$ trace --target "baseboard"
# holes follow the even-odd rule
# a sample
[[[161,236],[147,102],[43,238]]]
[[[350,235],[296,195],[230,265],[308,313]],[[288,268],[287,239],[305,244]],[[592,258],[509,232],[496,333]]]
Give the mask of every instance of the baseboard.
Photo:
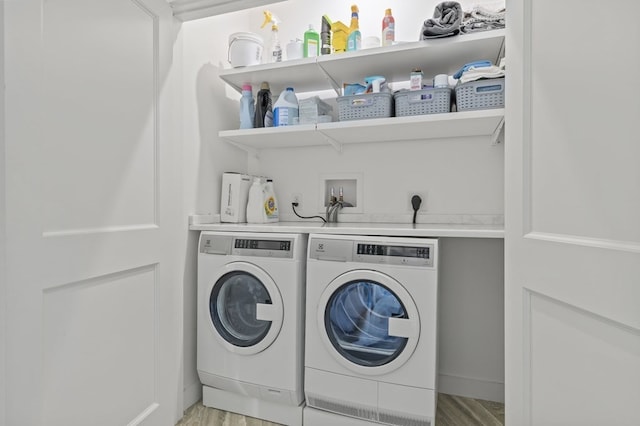
[[[194,404],[202,399],[202,384],[198,381],[189,385],[184,388],[183,399],[183,410],[186,410]]]
[[[504,403],[504,383],[472,378],[440,374],[438,377],[438,392],[466,397],[486,400]]]

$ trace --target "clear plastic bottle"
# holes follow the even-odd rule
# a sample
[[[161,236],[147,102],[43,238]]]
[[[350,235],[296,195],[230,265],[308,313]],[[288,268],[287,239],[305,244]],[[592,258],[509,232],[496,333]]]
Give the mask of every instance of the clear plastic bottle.
[[[240,100],[240,129],[248,129],[253,128],[253,123],[255,112],[255,107],[254,100],[252,94],[252,86],[249,84],[244,84],[242,87],[242,96]]]
[[[267,63],[282,62],[282,48],[279,39],[278,31],[279,29],[278,25],[279,21],[277,17],[269,11],[264,11],[265,19],[261,27],[262,28],[269,23],[271,23],[271,40],[269,49],[266,61]]]
[[[303,55],[305,58],[310,57],[314,57],[319,56],[320,50],[320,36],[315,30],[312,24],[309,24],[309,28],[304,34],[304,40]]]
[[[395,40],[395,21],[390,8],[385,10],[385,15],[382,21],[382,35],[381,39],[382,43],[382,46],[388,46],[392,45]]]
[[[274,116],[274,127],[294,125],[294,118],[299,117],[299,111],[298,100],[292,87],[287,87],[280,95],[274,105],[273,118]]]

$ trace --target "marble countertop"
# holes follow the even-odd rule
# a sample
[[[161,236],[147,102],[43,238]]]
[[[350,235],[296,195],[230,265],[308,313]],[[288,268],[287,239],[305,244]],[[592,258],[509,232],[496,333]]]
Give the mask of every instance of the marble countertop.
[[[504,238],[504,225],[463,224],[411,224],[389,223],[330,223],[297,221],[295,222],[281,222],[266,224],[237,224],[229,223],[193,224],[189,226],[189,230],[200,231],[222,231],[288,233],[313,233],[355,235],[393,236],[432,237],[490,238]]]

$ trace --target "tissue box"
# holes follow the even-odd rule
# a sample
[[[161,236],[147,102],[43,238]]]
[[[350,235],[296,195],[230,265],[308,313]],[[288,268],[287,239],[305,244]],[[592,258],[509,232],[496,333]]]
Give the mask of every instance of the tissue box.
[[[225,172],[222,177],[222,181],[220,219],[221,222],[232,223],[247,223],[246,211],[249,191],[252,181],[252,175],[230,172]]]

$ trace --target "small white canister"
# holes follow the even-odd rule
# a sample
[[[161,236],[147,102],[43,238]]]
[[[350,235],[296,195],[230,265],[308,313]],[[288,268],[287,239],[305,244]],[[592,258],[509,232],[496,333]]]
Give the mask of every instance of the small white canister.
[[[260,64],[262,59],[263,44],[263,40],[259,35],[248,32],[237,32],[239,33],[234,33],[229,36],[229,41],[228,60],[233,68],[255,65]]]
[[[286,46],[286,59],[289,60],[299,59],[303,58],[303,42],[298,39],[292,40]]]

